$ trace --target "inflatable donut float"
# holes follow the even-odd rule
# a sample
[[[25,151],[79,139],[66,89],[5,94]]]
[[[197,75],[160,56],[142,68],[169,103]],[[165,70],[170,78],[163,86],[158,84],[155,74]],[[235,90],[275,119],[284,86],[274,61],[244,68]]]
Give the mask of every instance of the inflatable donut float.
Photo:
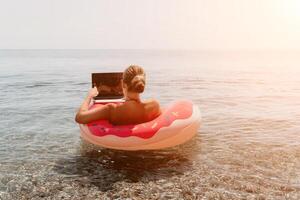
[[[81,137],[88,142],[102,147],[123,150],[141,150],[160,149],[175,146],[186,142],[196,135],[200,126],[201,116],[199,108],[190,101],[186,100],[180,100],[172,103],[162,110],[162,114],[155,119],[146,123],[131,125],[113,125],[106,120],[99,120],[85,125],[80,123]],[[89,108],[92,109],[99,105],[95,104]]]

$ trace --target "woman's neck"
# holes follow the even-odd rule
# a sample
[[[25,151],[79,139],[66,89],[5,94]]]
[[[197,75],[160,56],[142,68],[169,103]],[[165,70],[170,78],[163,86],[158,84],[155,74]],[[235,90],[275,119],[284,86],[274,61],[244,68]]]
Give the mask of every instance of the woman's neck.
[[[140,97],[139,93],[132,93],[130,92],[126,94],[125,99],[126,101],[133,100],[140,102],[141,100],[140,101]]]

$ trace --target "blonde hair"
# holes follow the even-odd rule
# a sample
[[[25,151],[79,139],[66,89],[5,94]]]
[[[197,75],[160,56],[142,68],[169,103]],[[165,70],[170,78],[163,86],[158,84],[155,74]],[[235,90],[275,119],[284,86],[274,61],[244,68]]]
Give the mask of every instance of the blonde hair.
[[[141,93],[144,91],[145,85],[145,74],[143,68],[137,65],[131,65],[124,71],[123,76],[123,83],[125,83],[128,87],[128,91],[134,92]]]

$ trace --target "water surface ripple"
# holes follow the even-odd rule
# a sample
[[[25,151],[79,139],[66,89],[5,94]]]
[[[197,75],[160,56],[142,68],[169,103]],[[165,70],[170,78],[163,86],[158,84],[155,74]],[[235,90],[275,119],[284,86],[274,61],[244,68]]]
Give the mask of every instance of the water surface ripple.
[[[96,50],[0,50],[0,109],[0,199],[173,199],[300,199],[300,61],[296,53],[264,53],[173,51]],[[74,115],[90,85],[89,81],[91,72],[123,70],[128,64],[139,64],[145,67],[147,74],[147,86],[144,98],[156,98],[164,105],[179,98],[189,98],[200,107],[203,117],[202,126],[197,136],[184,145],[163,150],[126,152],[99,148],[80,140],[78,127],[74,121]]]

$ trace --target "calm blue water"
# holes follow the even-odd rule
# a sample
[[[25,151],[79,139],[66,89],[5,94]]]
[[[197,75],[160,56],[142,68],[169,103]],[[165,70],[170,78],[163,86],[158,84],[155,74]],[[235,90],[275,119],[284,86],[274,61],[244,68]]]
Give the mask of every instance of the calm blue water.
[[[300,199],[300,52],[237,52],[171,51],[121,50],[0,50],[0,163],[0,199],[97,199],[122,199],[126,198],[139,199],[221,199],[255,199]],[[173,100],[186,97],[199,105],[203,116],[203,123],[198,136],[188,143],[179,147],[158,151],[125,152],[102,149],[85,143],[80,140],[78,127],[74,121],[76,111],[90,86],[90,72],[121,71],[130,64],[138,64],[144,67],[147,73],[147,87],[143,98],[156,98],[164,105]]]

